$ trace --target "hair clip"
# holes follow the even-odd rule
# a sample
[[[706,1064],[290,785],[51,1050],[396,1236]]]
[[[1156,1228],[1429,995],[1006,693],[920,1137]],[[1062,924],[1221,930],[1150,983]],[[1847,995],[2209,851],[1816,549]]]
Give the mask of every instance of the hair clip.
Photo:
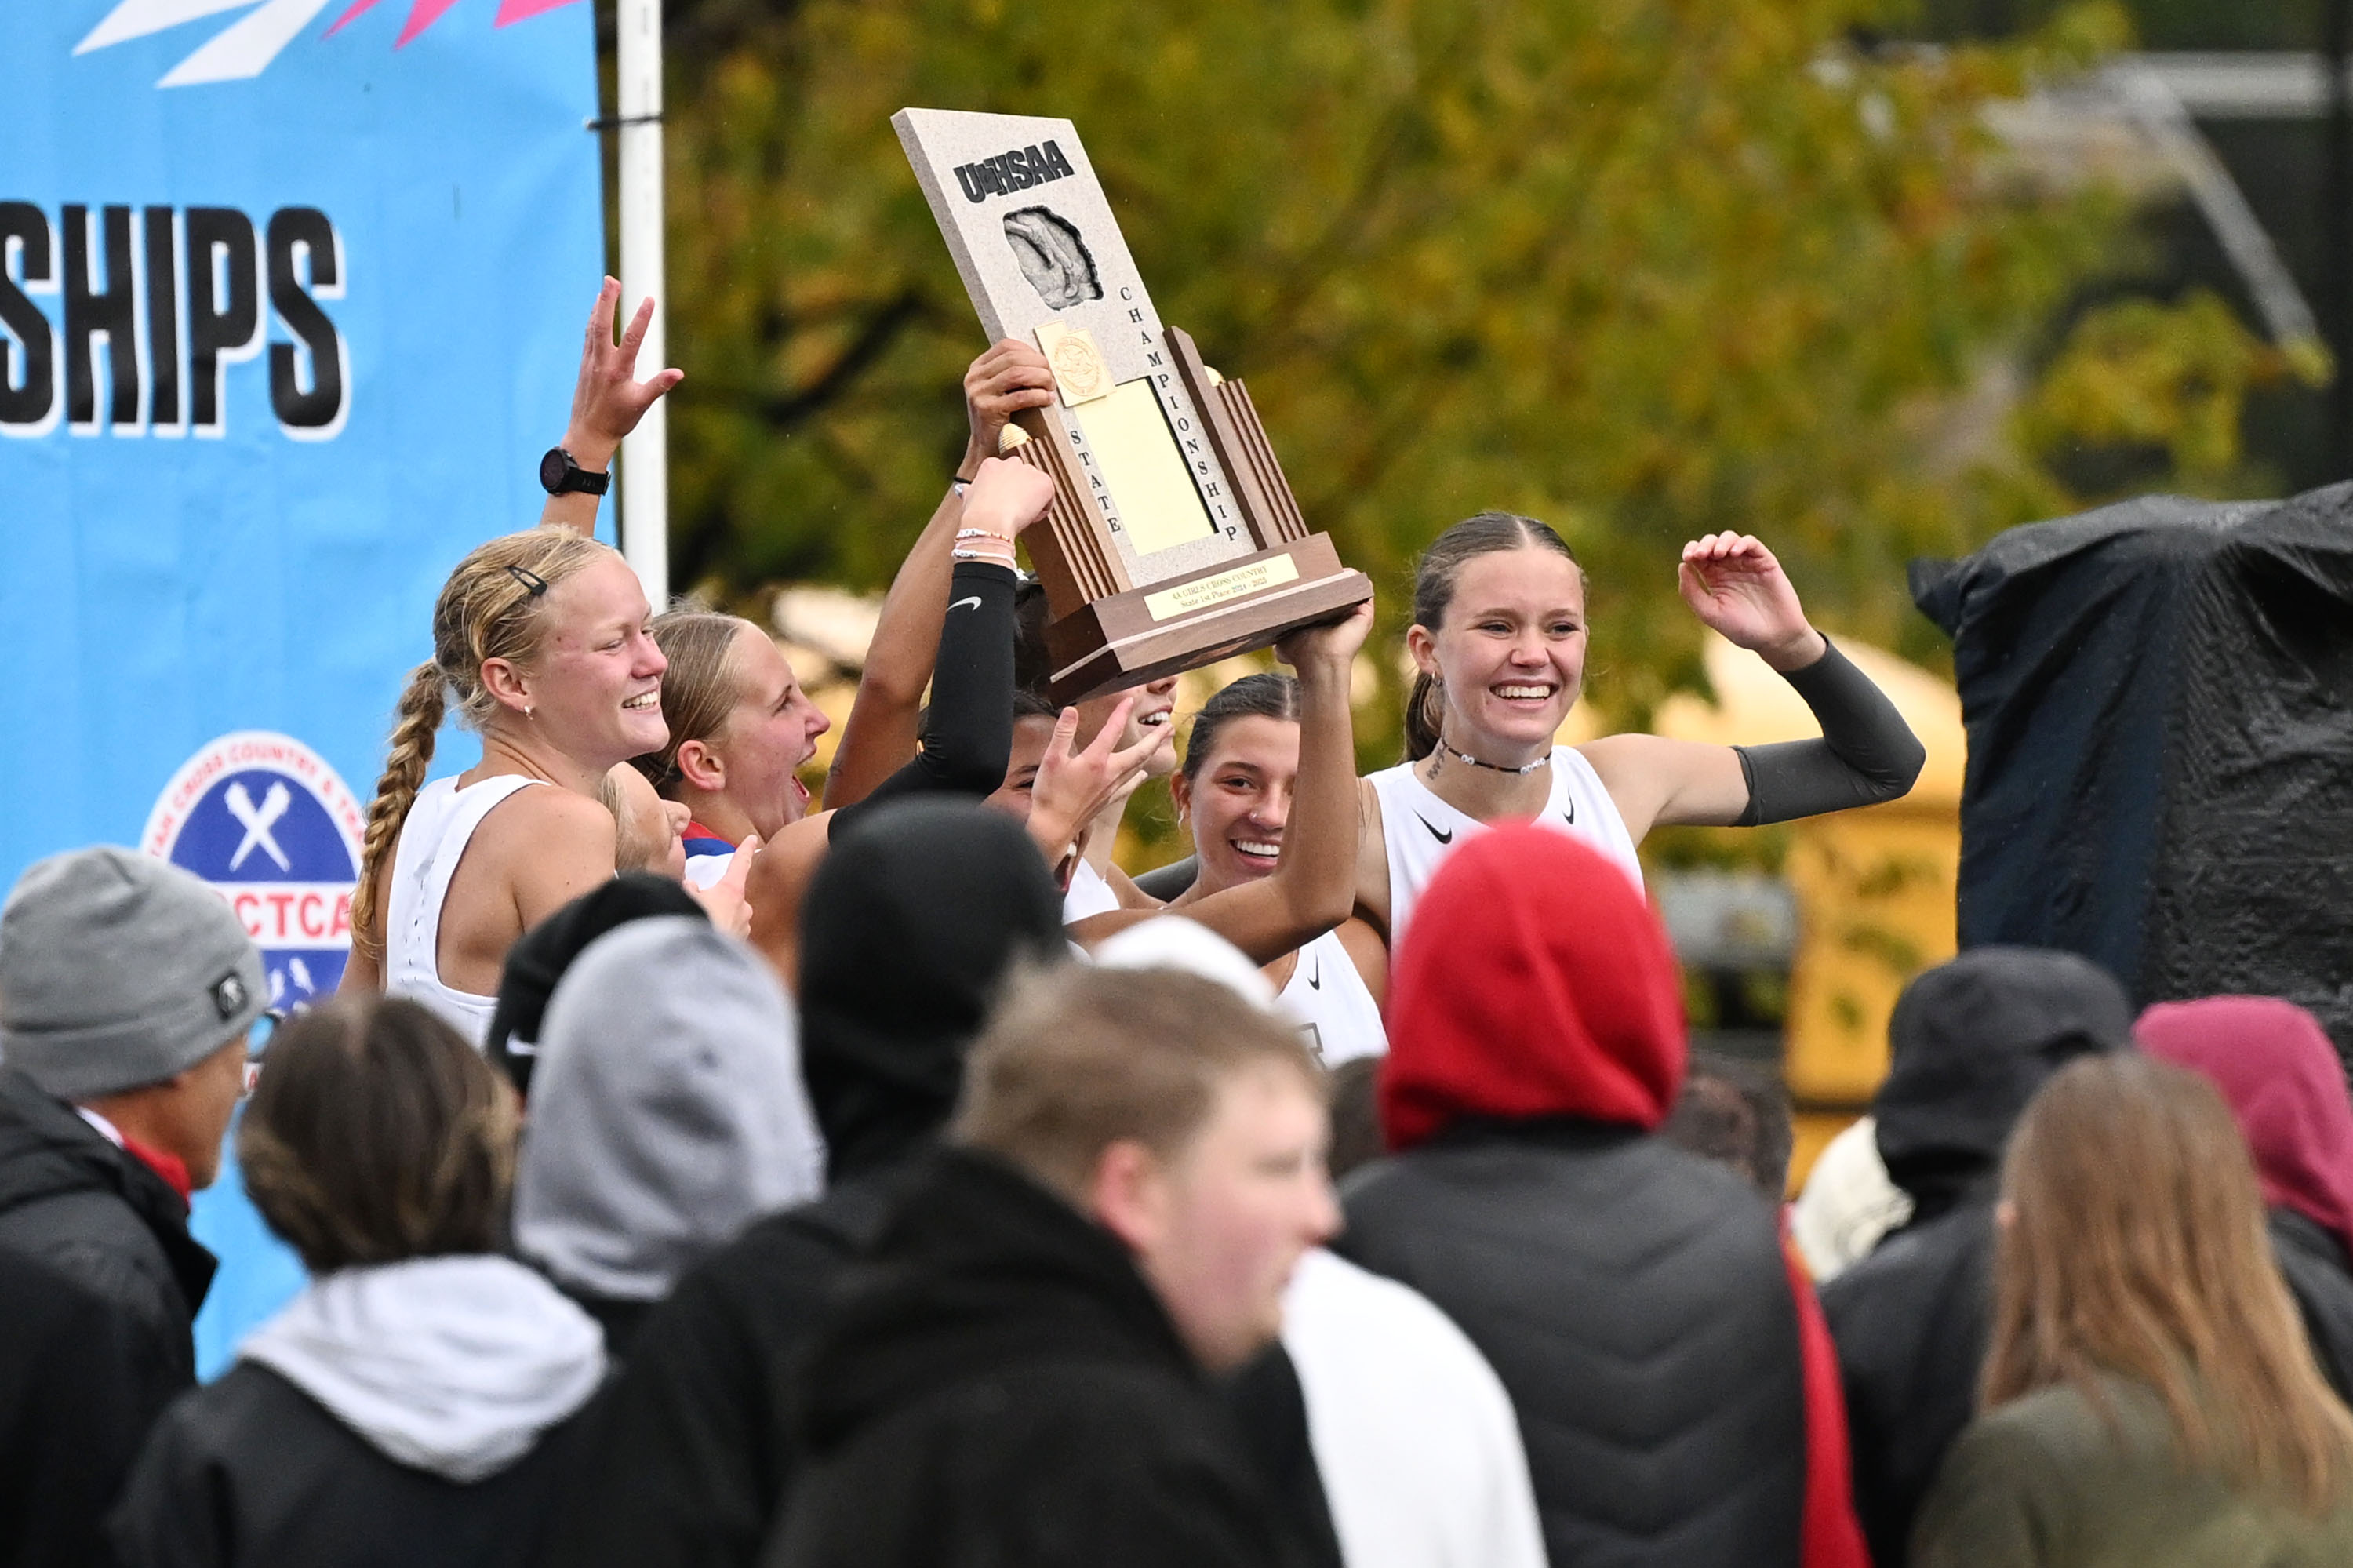
[[[535,599],[547,591],[549,585],[545,579],[534,572],[517,565],[510,565],[504,569],[526,589],[530,597]]]

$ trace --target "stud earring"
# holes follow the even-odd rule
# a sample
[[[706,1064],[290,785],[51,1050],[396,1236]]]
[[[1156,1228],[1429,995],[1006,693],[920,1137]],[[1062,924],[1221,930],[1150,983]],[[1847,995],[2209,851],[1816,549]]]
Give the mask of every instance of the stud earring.
[[[527,719],[533,717],[533,708],[527,704],[522,710]]]

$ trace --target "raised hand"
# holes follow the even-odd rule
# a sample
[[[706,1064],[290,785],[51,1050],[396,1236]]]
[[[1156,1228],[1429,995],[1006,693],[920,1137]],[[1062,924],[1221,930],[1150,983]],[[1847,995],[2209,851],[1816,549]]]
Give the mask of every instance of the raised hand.
[[[986,529],[1010,540],[1045,515],[1054,494],[1053,482],[1043,472],[1018,461],[991,457],[981,462],[976,478],[965,493],[961,521],[965,526]]]
[[[1105,718],[1092,740],[1082,749],[1074,744],[1080,717],[1076,707],[1065,707],[1059,716],[1034,781],[1029,830],[1051,864],[1059,865],[1081,832],[1112,802],[1138,787],[1161,747],[1173,744],[1173,731],[1166,726],[1150,732],[1134,745],[1122,749],[1117,744],[1136,699],[1124,696]]]
[[[656,306],[651,297],[642,301],[616,345],[614,335],[621,287],[617,279],[606,277],[589,317],[565,444],[584,469],[604,468],[625,437],[632,432],[652,404],[684,379],[681,370],[665,367],[642,381],[636,378],[636,361]]]
[[[708,888],[698,888],[690,884],[687,890],[702,906],[715,927],[737,938],[748,937],[753,911],[745,892],[754,860],[761,847],[761,838],[755,833],[746,838],[736,849],[723,875]]]
[[[1374,624],[1375,604],[1369,599],[1339,619],[1293,630],[1275,644],[1276,658],[1297,670],[1314,662],[1347,668],[1366,640]]]
[[[1808,621],[1797,594],[1771,552],[1754,536],[1724,532],[1685,544],[1677,573],[1682,597],[1703,622],[1738,646],[1757,652],[1777,670],[1800,668],[1820,656],[1826,645]]]
[[[982,462],[997,455],[1002,430],[1018,410],[1050,407],[1056,400],[1055,381],[1044,355],[1031,344],[1008,337],[994,344],[973,362],[964,379],[970,437],[965,453],[956,471],[967,476],[976,474]]]

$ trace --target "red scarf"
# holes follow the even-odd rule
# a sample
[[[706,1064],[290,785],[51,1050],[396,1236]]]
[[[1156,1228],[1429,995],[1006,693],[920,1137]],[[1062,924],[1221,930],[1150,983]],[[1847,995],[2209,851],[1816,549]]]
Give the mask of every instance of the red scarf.
[[[138,1141],[122,1134],[122,1149],[147,1166],[176,1193],[185,1206],[190,1199],[193,1188],[189,1172],[185,1162],[177,1157]]]

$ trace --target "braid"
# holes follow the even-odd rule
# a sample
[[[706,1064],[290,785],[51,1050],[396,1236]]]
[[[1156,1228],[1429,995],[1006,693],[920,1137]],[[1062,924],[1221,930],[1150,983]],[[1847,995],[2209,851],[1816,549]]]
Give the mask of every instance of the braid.
[[[499,705],[480,679],[482,664],[492,657],[524,663],[535,654],[545,626],[543,598],[550,588],[598,559],[614,555],[607,546],[564,527],[543,526],[493,538],[470,553],[450,574],[436,600],[433,617],[434,659],[412,670],[400,699],[385,768],[369,810],[353,910],[353,950],[381,961],[385,952],[385,887],[399,837],[432,760],[436,734],[454,696],[459,723],[480,730],[494,721]]]
[[[353,903],[353,947],[364,956],[381,961],[385,952],[383,892],[400,832],[431,763],[437,733],[445,713],[445,681],[437,662],[427,662],[413,669],[400,696],[385,768],[378,781],[364,831],[360,872]]]

